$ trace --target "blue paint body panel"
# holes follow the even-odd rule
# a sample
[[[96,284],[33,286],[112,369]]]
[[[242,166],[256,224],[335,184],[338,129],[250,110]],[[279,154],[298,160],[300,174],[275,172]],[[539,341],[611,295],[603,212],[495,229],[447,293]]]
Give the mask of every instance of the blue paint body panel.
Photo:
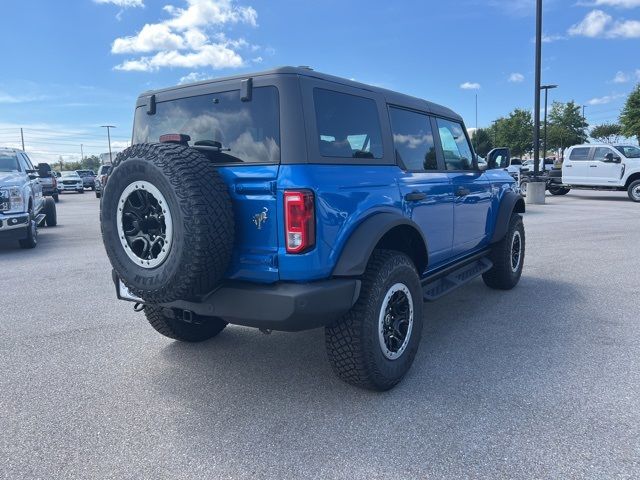
[[[282,164],[261,166],[238,165],[220,167],[220,172],[229,186],[235,210],[236,239],[232,262],[226,275],[227,279],[265,283],[284,281],[306,282],[329,278],[349,238],[363,221],[379,212],[394,212],[416,222],[426,240],[429,263],[424,275],[486,247],[494,229],[501,198],[514,184],[513,179],[504,171],[472,172],[444,172],[410,173],[392,165],[369,166],[359,165]],[[307,189],[315,193],[316,247],[304,254],[287,254],[284,241],[284,190]],[[403,197],[409,192],[425,192],[426,198],[417,202],[406,202]],[[471,192],[464,196],[456,196],[457,188],[466,188]],[[255,216],[265,213],[266,219],[258,226]]]

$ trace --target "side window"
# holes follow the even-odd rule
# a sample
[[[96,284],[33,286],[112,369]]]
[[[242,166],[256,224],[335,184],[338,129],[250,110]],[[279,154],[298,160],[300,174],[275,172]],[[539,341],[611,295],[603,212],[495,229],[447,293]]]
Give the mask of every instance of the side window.
[[[472,152],[463,128],[460,123],[438,118],[437,123],[444,156],[445,164],[447,170],[474,170]]]
[[[378,111],[375,100],[323,89],[315,88],[314,93],[314,99],[320,154],[325,157],[354,158],[367,158],[378,159],[383,158],[382,137]]]
[[[581,148],[574,148],[571,153],[569,157],[569,159],[573,161],[577,161],[588,160],[590,148],[588,147],[585,147]]]
[[[430,117],[426,115],[393,107],[389,107],[389,111],[394,143],[396,154],[407,169],[411,171],[418,171],[437,170],[438,168],[434,138],[431,126]]]
[[[605,155],[609,153],[611,153],[615,155],[613,151],[610,148],[606,147],[597,147],[595,150],[593,161],[605,161]]]
[[[22,171],[31,170],[32,168],[29,163],[25,155],[18,153],[17,155],[19,160],[20,166]]]

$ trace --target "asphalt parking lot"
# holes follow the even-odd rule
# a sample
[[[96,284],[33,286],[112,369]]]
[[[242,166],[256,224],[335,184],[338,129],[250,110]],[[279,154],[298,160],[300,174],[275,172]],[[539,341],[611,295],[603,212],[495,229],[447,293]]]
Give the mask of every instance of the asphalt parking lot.
[[[531,207],[526,215],[527,255],[523,279],[516,289],[507,293],[488,290],[480,280],[426,307],[426,327],[417,360],[405,381],[391,392],[381,394],[356,389],[334,378],[326,359],[322,331],[264,335],[253,329],[231,326],[218,337],[197,345],[175,343],[157,334],[130,305],[116,300],[99,232],[97,199],[89,191],[86,195],[65,194],[58,205],[59,227],[41,230],[38,249],[27,251],[2,243],[0,250],[0,478],[319,478],[638,478],[640,474],[640,319],[639,205],[629,201],[625,193],[572,192],[564,197],[547,197],[548,205]]]

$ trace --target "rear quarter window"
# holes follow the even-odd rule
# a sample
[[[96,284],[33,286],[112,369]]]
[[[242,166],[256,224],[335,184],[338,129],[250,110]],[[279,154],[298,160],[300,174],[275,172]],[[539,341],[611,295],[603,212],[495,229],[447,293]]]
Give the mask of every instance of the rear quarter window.
[[[588,160],[590,148],[586,147],[582,147],[584,148],[574,148],[571,152],[570,156],[569,157],[570,160]]]
[[[241,101],[240,90],[234,90],[190,97],[157,103],[155,115],[147,115],[145,107],[138,107],[135,116],[133,138],[133,144],[159,142],[160,136],[167,134],[184,134],[190,137],[189,145],[198,149],[216,163],[278,163],[280,158],[279,96],[277,88],[272,86],[253,88],[251,101]]]

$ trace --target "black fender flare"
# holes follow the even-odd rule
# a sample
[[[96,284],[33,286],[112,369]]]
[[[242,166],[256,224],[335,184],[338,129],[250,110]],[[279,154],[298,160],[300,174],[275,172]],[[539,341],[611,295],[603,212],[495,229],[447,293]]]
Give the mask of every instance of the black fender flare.
[[[504,195],[500,204],[493,235],[491,239],[491,244],[500,241],[506,235],[511,217],[513,213],[525,213],[525,205],[524,198],[519,194],[509,191]]]
[[[417,265],[418,271],[422,267],[426,268],[427,256],[427,243],[422,232],[416,223],[398,213],[382,212],[367,218],[357,226],[343,248],[333,272],[333,276],[358,276],[364,273],[369,259],[375,248],[384,235],[397,226],[408,226],[415,230],[421,240],[424,258],[424,265]]]

